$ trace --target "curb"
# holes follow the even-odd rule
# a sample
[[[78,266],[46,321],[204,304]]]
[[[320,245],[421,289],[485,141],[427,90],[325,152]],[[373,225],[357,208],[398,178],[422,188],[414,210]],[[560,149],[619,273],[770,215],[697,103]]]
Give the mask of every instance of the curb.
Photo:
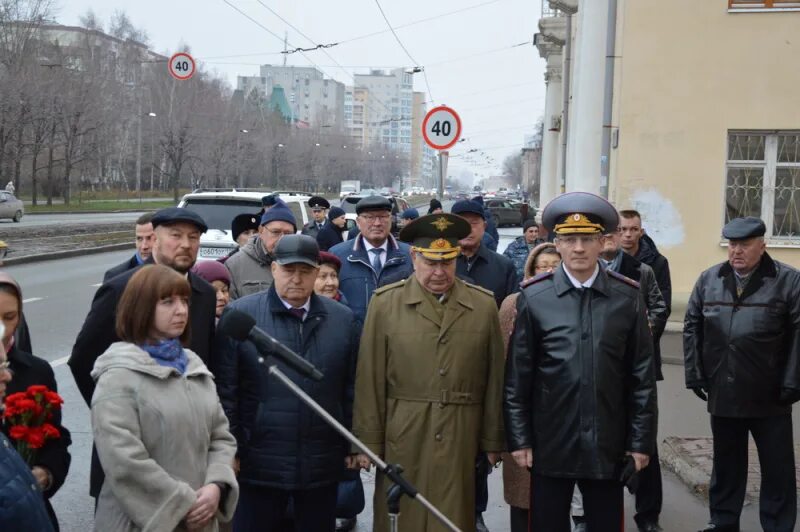
[[[136,247],[131,243],[120,243],[102,246],[78,249],[42,254],[31,255],[8,258],[2,261],[4,265],[8,266],[68,258],[89,254],[94,254],[129,249]]]
[[[149,210],[145,208],[140,208],[138,209],[103,210],[90,210],[68,211],[38,212],[26,212],[24,216],[57,215],[70,215],[93,214],[104,214],[145,212]]]
[[[674,444],[677,438],[671,437],[667,437],[659,445],[659,455],[661,463],[678,476],[694,494],[704,500],[708,501],[709,478],[697,468],[686,460],[676,448]]]

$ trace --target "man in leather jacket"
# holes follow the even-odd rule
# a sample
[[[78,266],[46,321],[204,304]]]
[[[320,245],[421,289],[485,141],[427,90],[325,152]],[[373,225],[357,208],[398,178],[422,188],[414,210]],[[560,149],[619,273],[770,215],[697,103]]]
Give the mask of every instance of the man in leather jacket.
[[[748,433],[752,435],[757,448],[761,467],[760,518],[764,531],[793,531],[796,520],[796,488],[791,411],[793,403],[800,399],[800,274],[796,269],[772,259],[766,251],[764,237],[767,228],[762,220],[752,217],[734,219],[723,228],[723,237],[729,239],[728,260],[703,272],[694,287],[686,313],[683,333],[686,386],[707,403],[713,437],[713,468],[709,492],[710,522],[703,532],[738,531],[748,472]]]
[[[623,485],[620,479],[621,466],[631,460],[637,472],[646,467],[655,444],[657,409],[652,341],[638,283],[599,265],[598,258],[602,248],[601,233],[617,230],[618,212],[605,200],[592,194],[576,192],[558,196],[544,209],[542,221],[547,231],[556,234],[555,244],[563,260],[561,268],[527,281],[519,298],[515,328],[510,343],[505,375],[504,410],[508,448],[517,464],[532,469],[531,508],[531,530],[569,530],[569,507],[576,482],[583,494],[588,530],[618,530],[623,518]]]

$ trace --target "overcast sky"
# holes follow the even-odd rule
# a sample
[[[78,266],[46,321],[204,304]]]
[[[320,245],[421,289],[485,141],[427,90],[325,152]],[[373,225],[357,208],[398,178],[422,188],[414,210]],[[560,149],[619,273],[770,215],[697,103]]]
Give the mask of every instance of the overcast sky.
[[[450,151],[453,157],[473,148],[483,151],[497,161],[492,166],[469,165],[469,170],[481,177],[498,174],[504,157],[518,149],[544,110],[545,85],[543,79],[544,63],[531,43],[541,13],[539,0],[379,0],[390,22],[395,27],[474,6],[478,7],[396,30],[399,38],[419,65],[424,65],[430,86],[429,90],[421,73],[415,75],[414,90],[428,92],[429,106],[447,104],[461,114],[466,141]],[[152,49],[169,55],[185,42],[207,70],[216,71],[235,87],[237,75],[257,75],[259,64],[281,64],[283,42],[233,8],[229,3],[281,37],[287,32],[290,47],[309,47],[313,44],[268,10],[266,5],[317,44],[343,42],[333,48],[308,52],[306,59],[299,54],[288,55],[288,64],[308,66],[312,60],[325,74],[351,86],[353,73],[367,73],[371,68],[412,67],[412,63],[386,25],[374,0],[125,0],[61,0],[55,18],[62,24],[77,25],[80,16],[91,8],[106,26],[114,10],[125,10],[136,26],[147,31]],[[457,157],[451,159],[451,176],[465,171],[465,162]],[[342,42],[380,31],[380,35]]]

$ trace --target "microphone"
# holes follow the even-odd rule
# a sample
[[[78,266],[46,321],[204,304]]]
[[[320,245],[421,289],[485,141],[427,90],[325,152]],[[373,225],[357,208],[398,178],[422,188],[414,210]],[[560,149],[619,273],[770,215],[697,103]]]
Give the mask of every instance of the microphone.
[[[324,376],[315,366],[281,343],[264,331],[256,326],[255,319],[246,313],[235,309],[228,309],[223,312],[218,324],[217,333],[227,336],[239,341],[244,341],[248,340],[254,344],[259,353],[264,354],[268,353],[276,357],[301,374],[320,382]]]

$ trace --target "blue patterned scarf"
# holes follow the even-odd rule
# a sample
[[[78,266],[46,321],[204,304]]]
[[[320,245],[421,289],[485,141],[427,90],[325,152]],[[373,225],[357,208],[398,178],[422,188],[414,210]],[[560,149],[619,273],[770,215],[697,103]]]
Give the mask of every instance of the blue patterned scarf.
[[[144,344],[139,347],[147,352],[160,365],[175,368],[183,375],[186,371],[188,362],[188,358],[181,344],[179,339],[172,339],[168,340],[162,340],[156,344]]]

